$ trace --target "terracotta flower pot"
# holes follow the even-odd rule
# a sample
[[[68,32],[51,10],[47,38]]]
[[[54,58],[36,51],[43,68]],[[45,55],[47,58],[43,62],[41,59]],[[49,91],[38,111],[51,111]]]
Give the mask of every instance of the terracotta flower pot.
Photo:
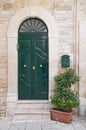
[[[51,120],[59,121],[62,122],[66,123],[70,123],[70,122],[72,119],[72,112],[67,113],[69,112],[64,112],[52,109],[50,112],[51,112]]]

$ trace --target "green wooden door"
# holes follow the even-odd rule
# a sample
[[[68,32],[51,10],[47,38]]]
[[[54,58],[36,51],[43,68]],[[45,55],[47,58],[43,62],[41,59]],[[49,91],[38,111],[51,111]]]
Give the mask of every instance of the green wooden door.
[[[48,99],[48,38],[47,33],[39,33],[35,32],[33,33],[19,33],[19,37],[18,44],[19,42],[18,57],[18,99],[26,100],[30,99],[35,100],[43,100]]]

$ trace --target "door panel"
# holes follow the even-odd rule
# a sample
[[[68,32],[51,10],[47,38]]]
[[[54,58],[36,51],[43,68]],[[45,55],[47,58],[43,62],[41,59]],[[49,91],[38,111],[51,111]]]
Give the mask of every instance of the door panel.
[[[31,97],[31,70],[30,72],[31,66],[30,62],[31,58],[31,52],[30,54],[31,50],[31,46],[30,48],[31,44],[30,46],[30,40],[19,40],[19,54],[18,52],[19,56],[18,54],[19,60],[18,68],[19,72],[18,77],[19,82],[18,80],[19,86],[19,92],[18,90],[19,94],[19,99],[26,99],[28,96],[28,94],[30,99]]]
[[[18,60],[19,61],[18,68],[18,83],[19,87],[18,92],[18,98],[21,99],[25,100],[29,99],[38,100],[43,100],[48,99],[48,41],[47,36],[42,33],[42,34],[37,35],[37,33],[29,34],[23,34],[23,33],[19,35],[19,43]]]
[[[35,76],[34,74],[35,78],[34,76],[35,80],[34,84],[35,90],[35,96],[40,99],[48,99],[48,62],[47,58],[48,60],[48,55],[46,50],[47,46],[47,39],[43,39],[43,40],[41,39],[39,40],[35,38],[34,44],[35,42],[35,49],[34,47],[35,51],[34,49],[35,55],[34,53],[35,59],[35,64],[37,68],[35,71]]]

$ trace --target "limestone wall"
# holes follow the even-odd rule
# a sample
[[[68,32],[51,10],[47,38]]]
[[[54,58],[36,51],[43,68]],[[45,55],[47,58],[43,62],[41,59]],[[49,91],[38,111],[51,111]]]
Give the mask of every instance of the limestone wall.
[[[58,40],[59,42],[58,51],[59,49],[58,54],[59,58],[58,63],[58,71],[60,72],[65,70],[61,68],[61,56],[64,54],[68,54],[70,57],[70,66],[74,68],[76,68],[77,74],[79,74],[81,78],[80,79],[79,95],[81,98],[80,97],[81,103],[83,99],[84,100],[82,104],[83,105],[85,106],[86,104],[85,99],[86,101],[86,76],[85,72],[86,66],[85,59],[86,61],[86,53],[85,49],[86,45],[85,46],[86,34],[86,24],[85,26],[86,20],[86,4],[85,0],[0,0],[0,116],[5,116],[6,102],[7,93],[8,83],[8,55],[7,50],[8,52],[7,37],[7,33],[9,22],[14,14],[19,10],[28,6],[33,5],[41,6],[48,10],[53,16],[54,17],[58,27],[58,33],[59,31]],[[85,108],[84,106],[84,110],[85,112]]]
[[[7,70],[8,61],[7,58],[8,57],[7,50],[7,29],[9,22],[10,18],[10,14],[7,13],[3,11],[1,11],[0,14],[0,116],[5,116],[6,103],[7,89],[7,77],[8,79]]]

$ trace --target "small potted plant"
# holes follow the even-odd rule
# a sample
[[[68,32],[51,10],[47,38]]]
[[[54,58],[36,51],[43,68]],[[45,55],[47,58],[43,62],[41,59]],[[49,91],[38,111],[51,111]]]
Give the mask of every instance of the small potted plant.
[[[53,108],[51,110],[51,118],[52,120],[56,120],[67,123],[70,123],[72,116],[72,108],[73,108],[79,105],[79,102],[77,97],[77,93],[75,91],[71,90],[71,85],[77,83],[75,82],[79,81],[79,77],[77,76],[72,68],[70,68],[65,71],[65,72],[60,74],[56,76],[55,76],[54,80],[55,78],[55,83],[54,92],[53,96],[51,98],[51,102],[53,106]]]

